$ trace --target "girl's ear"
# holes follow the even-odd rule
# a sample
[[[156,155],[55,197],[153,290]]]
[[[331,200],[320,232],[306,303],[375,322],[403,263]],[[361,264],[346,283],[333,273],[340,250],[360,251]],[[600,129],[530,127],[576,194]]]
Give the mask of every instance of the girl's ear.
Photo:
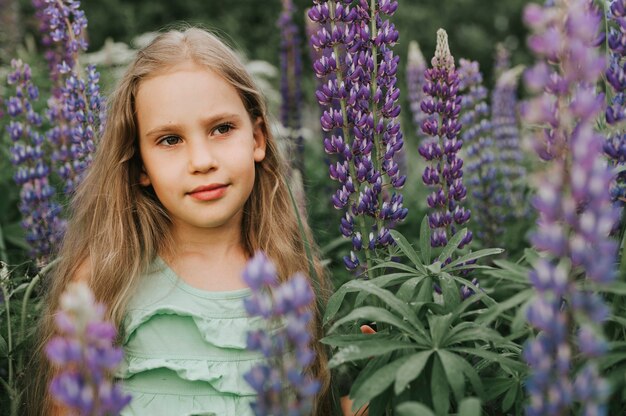
[[[253,128],[254,148],[253,155],[255,162],[261,162],[265,158],[267,139],[265,132],[267,127],[264,124],[263,120],[260,116],[255,122]]]
[[[150,177],[149,176],[145,170],[144,166],[142,164],[141,169],[141,171],[139,177],[139,184],[146,187],[151,185]]]

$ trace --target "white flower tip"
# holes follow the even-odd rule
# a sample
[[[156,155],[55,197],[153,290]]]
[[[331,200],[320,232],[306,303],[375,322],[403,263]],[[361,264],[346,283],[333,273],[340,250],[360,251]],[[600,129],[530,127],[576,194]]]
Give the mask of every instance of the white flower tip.
[[[453,70],[455,66],[453,57],[450,51],[448,41],[448,37],[447,33],[444,29],[440,28],[437,32],[437,42],[435,54],[431,62],[433,67],[441,69],[445,69],[449,71]]]

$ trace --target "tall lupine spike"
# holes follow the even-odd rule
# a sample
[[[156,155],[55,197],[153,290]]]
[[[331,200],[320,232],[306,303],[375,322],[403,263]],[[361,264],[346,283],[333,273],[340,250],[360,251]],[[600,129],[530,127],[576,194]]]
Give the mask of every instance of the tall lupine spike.
[[[48,263],[64,232],[65,224],[60,218],[61,207],[54,200],[55,190],[49,180],[50,169],[44,158],[44,137],[38,130],[42,124],[42,117],[34,110],[33,105],[39,97],[39,89],[32,83],[30,66],[19,60],[12,60],[11,64],[13,71],[8,76],[8,84],[15,87],[15,96],[11,96],[7,102],[7,113],[12,119],[6,127],[12,142],[11,150],[12,162],[16,169],[14,179],[17,185],[21,187],[19,209],[22,216],[22,226],[26,231],[26,238],[31,248],[31,254],[40,268]]]
[[[314,293],[306,277],[301,274],[296,274],[280,285],[275,266],[264,254],[259,252],[249,262],[242,276],[253,292],[252,296],[243,302],[249,316],[260,316],[267,321],[268,330],[253,330],[248,332],[247,345],[249,349],[262,352],[268,362],[256,365],[243,377],[259,395],[251,407],[256,415],[310,415],[313,404],[313,399],[319,390],[320,383],[305,373],[315,360],[315,354],[310,345],[312,340],[308,327],[313,315],[311,309],[314,302]]]
[[[626,64],[626,0],[613,0],[610,5],[610,9],[607,14],[608,22],[611,26],[608,36],[608,45],[610,50],[609,59],[609,64],[606,70],[606,79],[612,88],[611,101],[605,112],[605,118],[611,129],[604,147],[604,151],[609,158],[610,162],[613,167],[623,166],[626,162],[626,134],[624,127],[626,116],[626,74],[624,68]],[[614,182],[611,188],[611,195],[613,200],[619,207],[623,208],[626,198],[626,172],[622,171],[615,175]]]
[[[489,118],[489,106],[486,102],[487,90],[482,84],[483,80],[478,62],[460,59],[459,74],[459,86],[462,96],[462,111],[460,116],[463,129],[461,136],[463,143],[467,148],[467,157],[466,162],[468,178],[467,183],[471,191],[470,205],[474,214],[476,235],[486,247],[494,247],[497,237],[503,232],[503,196],[497,180],[498,174],[492,134],[492,128]]]
[[[318,102],[327,107],[321,118],[322,129],[326,132],[341,130],[341,134],[333,134],[323,140],[326,153],[338,155],[339,161],[329,169],[331,178],[340,182],[340,188],[332,197],[334,207],[347,211],[341,227],[342,234],[353,241],[353,251],[343,259],[347,268],[353,270],[363,264],[372,278],[370,252],[378,247],[385,247],[393,242],[389,229],[407,216],[407,209],[402,206],[403,196],[391,190],[402,188],[406,179],[399,171],[396,155],[404,145],[398,119],[400,108],[398,104],[399,90],[396,85],[398,58],[390,49],[398,40],[398,33],[393,24],[383,18],[394,14],[398,6],[397,1],[381,0],[371,2],[346,0],[336,1],[315,0],[308,17],[320,25],[317,34],[311,37],[312,44],[318,51],[329,51],[313,63],[316,76],[327,80],[317,91]],[[365,264],[360,256],[365,251]],[[339,110],[332,105],[339,101]]]
[[[73,412],[87,416],[101,416],[113,414],[117,415],[131,401],[131,396],[124,394],[118,384],[113,383],[113,374],[123,358],[122,348],[112,346],[116,336],[115,327],[104,319],[105,309],[104,305],[96,302],[90,288],[84,282],[72,282],[60,298],[60,308],[55,317],[58,335],[51,339],[46,346],[45,353],[49,360],[58,367],[56,375],[51,382],[49,388],[54,399]]]
[[[575,402],[579,402],[583,414],[605,415],[608,385],[599,375],[596,358],[608,348],[602,334],[602,322],[608,317],[608,309],[597,293],[582,289],[577,280],[589,279],[599,286],[611,282],[615,276],[615,257],[617,245],[608,235],[617,217],[608,191],[611,175],[602,156],[603,137],[594,131],[596,119],[602,112],[604,96],[596,94],[595,86],[605,70],[605,63],[597,48],[602,16],[590,0],[555,1],[555,6],[528,5],[524,12],[524,19],[533,32],[528,41],[529,47],[538,57],[538,63],[525,74],[526,87],[538,94],[524,106],[523,115],[527,123],[546,126],[533,137],[539,157],[550,162],[536,180],[537,194],[534,204],[539,214],[538,227],[532,237],[533,245],[543,253],[528,278],[536,290],[536,296],[528,308],[528,321],[540,333],[524,347],[524,356],[532,371],[526,385],[531,400],[526,408],[527,415],[549,415],[569,413]]]
[[[48,102],[47,116],[53,127],[45,134],[52,145],[52,154],[53,168],[63,180],[65,194],[71,194],[81,179],[83,172],[90,163],[97,139],[104,123],[104,109],[98,85],[99,75],[92,65],[87,68],[85,78],[79,64],[78,58],[80,53],[87,50],[88,45],[85,36],[87,21],[84,11],[80,7],[80,2],[75,0],[33,0],[39,22],[43,42],[46,47],[45,55],[50,67],[51,78],[54,82],[52,94]]]
[[[278,20],[277,24],[281,32],[280,55],[281,80],[280,87],[282,98],[280,113],[281,122],[288,131],[293,163],[292,167],[296,169],[302,174],[304,170],[304,144],[302,134],[300,133],[301,125],[302,91],[301,86],[302,64],[301,39],[298,27],[293,21],[294,5],[292,0],[282,0],[282,11]]]
[[[426,95],[421,105],[422,110],[428,115],[422,124],[422,131],[428,136],[419,147],[419,153],[429,162],[422,176],[423,182],[433,190],[426,200],[432,211],[429,215],[429,225],[432,230],[430,243],[434,247],[445,246],[450,238],[457,232],[456,227],[466,224],[470,217],[470,211],[459,204],[465,200],[467,191],[463,183],[463,160],[457,156],[463,142],[457,137],[461,129],[461,123],[457,120],[461,109],[462,97],[457,95],[459,88],[459,78],[455,68],[454,59],[450,52],[445,30],[439,29],[437,33],[437,47],[431,63],[432,67],[426,70],[424,91]],[[472,233],[468,231],[460,245],[461,248],[472,241]]]
[[[529,213],[529,208],[524,199],[524,187],[522,179],[526,177],[526,170],[523,164],[523,155],[520,147],[517,96],[517,87],[522,67],[510,68],[510,59],[508,50],[502,45],[497,45],[495,72],[497,77],[496,84],[491,97],[492,108],[491,119],[493,134],[495,145],[498,150],[498,156],[496,163],[499,174],[502,195],[503,199],[502,206],[508,207],[504,216],[509,219],[524,217]]]

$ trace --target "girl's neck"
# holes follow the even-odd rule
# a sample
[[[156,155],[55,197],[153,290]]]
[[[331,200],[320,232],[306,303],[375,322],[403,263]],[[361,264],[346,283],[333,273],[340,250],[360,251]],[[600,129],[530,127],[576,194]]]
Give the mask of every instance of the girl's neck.
[[[160,254],[163,258],[179,277],[188,284],[197,288],[210,291],[219,291],[240,289],[246,286],[242,278],[242,273],[248,257],[241,240],[241,233],[237,228],[231,227],[224,229],[188,229],[181,227],[172,227],[173,252]]]

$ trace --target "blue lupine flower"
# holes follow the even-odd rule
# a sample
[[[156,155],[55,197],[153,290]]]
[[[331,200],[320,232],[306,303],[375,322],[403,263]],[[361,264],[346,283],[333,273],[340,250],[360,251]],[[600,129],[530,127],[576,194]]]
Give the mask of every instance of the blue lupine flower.
[[[468,223],[471,212],[460,205],[468,193],[463,183],[463,160],[457,156],[464,142],[457,137],[461,129],[461,123],[457,120],[461,109],[462,96],[457,95],[459,88],[459,78],[455,68],[454,59],[451,55],[445,30],[439,29],[437,33],[437,47],[432,62],[432,67],[425,72],[426,82],[424,89],[426,95],[421,105],[422,110],[428,115],[422,124],[422,130],[428,137],[420,145],[419,152],[428,163],[422,176],[423,182],[433,190],[427,199],[427,204],[432,210],[429,216],[429,225],[432,230],[430,243],[434,247],[445,246],[450,238],[457,232],[456,227]],[[459,247],[463,247],[472,240],[472,233],[468,232]]]
[[[458,71],[459,77],[459,87],[462,99],[461,123],[464,127],[461,134],[462,142],[467,148],[466,168],[467,174],[467,185],[471,191],[470,203],[473,209],[476,234],[485,246],[493,246],[503,229],[502,224],[504,220],[502,212],[503,206],[502,192],[498,185],[497,177],[498,173],[492,135],[492,128],[489,118],[489,106],[486,102],[487,90],[482,84],[482,75],[479,69],[478,62],[461,59]]]
[[[313,316],[310,309],[314,303],[314,293],[306,277],[301,274],[296,274],[283,283],[279,284],[276,268],[270,260],[262,253],[257,253],[248,263],[243,276],[244,280],[253,291],[253,295],[243,301],[248,315],[264,317],[268,324],[268,330],[259,329],[248,332],[247,345],[249,349],[259,351],[268,359],[266,363],[257,364],[243,377],[258,394],[257,400],[251,405],[256,415],[308,415],[311,411],[314,397],[320,389],[320,383],[305,373],[313,362],[315,355],[310,346],[312,338],[308,328]]]
[[[45,352],[49,360],[61,369],[50,383],[50,392],[54,398],[66,407],[83,415],[95,416],[117,414],[130,402],[131,396],[124,394],[118,384],[113,383],[112,374],[123,358],[122,348],[113,346],[116,330],[112,324],[104,320],[105,309],[103,304],[96,303],[93,294],[85,283],[75,282],[70,284],[60,299],[60,309],[55,317],[58,335],[50,340],[46,346]]]
[[[371,11],[368,2],[359,2],[351,6],[352,1],[316,1],[307,15],[321,26],[316,35],[311,38],[313,46],[320,51],[331,50],[314,63],[315,74],[320,78],[328,77],[327,82],[320,87],[316,94],[319,104],[327,106],[320,120],[323,130],[332,134],[323,140],[326,153],[338,155],[339,161],[329,168],[331,178],[340,182],[340,188],[331,198],[335,208],[348,210],[340,228],[344,236],[352,240],[353,250],[343,259],[347,269],[354,270],[362,264],[371,271],[370,252],[378,247],[384,247],[394,242],[388,230],[407,216],[407,209],[402,207],[403,196],[390,190],[402,188],[407,177],[400,174],[395,155],[404,146],[398,118],[400,108],[397,102],[399,95],[396,77],[398,58],[390,49],[398,40],[398,33],[393,24],[382,17],[392,15],[397,9],[397,1],[378,0]],[[366,264],[357,255],[361,250],[365,251]],[[375,33],[369,33],[374,21]],[[339,109],[334,105],[340,103]]]
[[[26,232],[26,238],[31,248],[31,254],[40,266],[48,262],[60,240],[65,228],[65,223],[59,217],[61,208],[54,200],[55,190],[49,180],[50,169],[44,159],[44,138],[37,129],[41,127],[42,120],[38,113],[34,110],[31,101],[38,98],[37,88],[32,84],[30,67],[19,60],[12,60],[11,64],[13,70],[8,76],[9,84],[15,88],[15,96],[10,97],[7,102],[8,114],[14,118],[7,126],[7,131],[12,141],[11,152],[12,156],[11,160],[16,169],[14,180],[20,188],[20,201],[19,209],[22,216],[22,225]]]
[[[609,56],[609,64],[606,70],[606,78],[612,89],[611,102],[605,111],[605,119],[611,128],[604,146],[604,151],[608,156],[612,166],[623,166],[626,161],[626,133],[623,127],[623,122],[626,117],[626,74],[624,68],[626,61],[626,2],[622,0],[612,0],[610,6],[610,10],[607,14],[608,21],[611,25],[608,36]],[[626,172],[622,171],[615,176],[611,191],[612,199],[619,207],[623,207],[626,200]]]
[[[510,68],[510,59],[508,50],[504,46],[498,45],[495,68],[496,78],[496,83],[491,96],[492,107],[491,120],[494,142],[499,156],[497,162],[500,181],[502,200],[502,205],[509,208],[503,213],[507,219],[525,217],[529,210],[524,197],[524,190],[522,179],[526,177],[526,170],[522,163],[523,157],[520,146],[518,118],[517,113],[518,108],[517,89],[520,68]]]
[[[304,169],[304,145],[303,138],[299,131],[301,127],[301,118],[302,98],[301,79],[302,71],[301,40],[298,27],[293,21],[294,5],[292,0],[282,0],[282,11],[277,23],[281,33],[280,54],[280,64],[281,72],[280,89],[282,97],[280,112],[281,123],[289,132],[289,142],[292,147],[293,157],[293,167],[302,173]]]
[[[543,131],[535,136],[535,147],[539,156],[550,162],[544,173],[537,178],[537,196],[534,202],[539,214],[538,228],[531,238],[534,246],[544,254],[528,277],[538,293],[528,309],[528,321],[541,332],[535,339],[528,342],[523,355],[533,371],[526,385],[531,400],[526,409],[528,415],[550,415],[566,412],[575,400],[581,402],[583,414],[606,414],[605,404],[608,395],[593,361],[606,348],[600,325],[607,316],[607,308],[596,294],[577,289],[575,277],[581,274],[600,285],[610,282],[615,276],[614,264],[617,244],[608,237],[618,214],[612,205],[608,189],[612,177],[602,156],[603,137],[594,131],[595,120],[602,110],[604,97],[596,94],[595,85],[604,71],[604,61],[597,50],[601,15],[590,0],[575,0],[544,7],[534,4],[527,6],[524,14],[526,22],[534,32],[529,39],[529,47],[541,59],[526,75],[526,86],[540,94],[526,104],[522,112],[527,122],[546,126]],[[580,358],[587,360],[577,374],[573,372],[570,330],[576,330]]]

